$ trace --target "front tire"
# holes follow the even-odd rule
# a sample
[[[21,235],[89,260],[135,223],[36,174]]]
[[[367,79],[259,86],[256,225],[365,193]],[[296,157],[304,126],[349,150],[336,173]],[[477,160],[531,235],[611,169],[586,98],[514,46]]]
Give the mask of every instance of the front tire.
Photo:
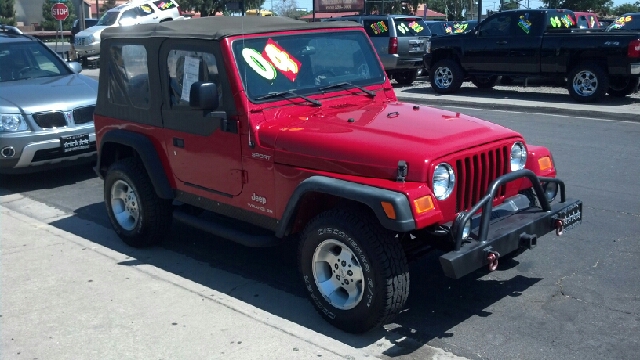
[[[120,238],[127,244],[134,247],[143,247],[157,244],[163,240],[170,230],[172,218],[172,200],[159,199],[143,165],[137,160],[133,158],[127,158],[116,162],[110,166],[105,177],[104,190],[104,196],[109,218],[114,229]]]
[[[572,69],[568,76],[567,88],[571,97],[578,102],[583,103],[591,103],[599,101],[605,94],[609,87],[609,79],[607,75],[600,66],[594,63],[585,63],[579,65]]]
[[[389,322],[403,308],[409,293],[409,273],[407,261],[401,245],[391,232],[381,227],[375,218],[365,211],[355,210],[333,209],[320,214],[307,225],[302,235],[299,251],[299,264],[304,283],[311,301],[321,316],[335,327],[351,333],[361,333]]]
[[[632,94],[638,90],[638,86],[640,82],[640,78],[633,78],[627,77],[623,78],[619,78],[611,79],[609,88],[607,92],[610,95],[614,97],[619,97],[621,98]]]
[[[471,76],[470,80],[477,88],[482,89],[492,89],[496,84],[498,80],[498,76]]]
[[[460,65],[454,59],[442,59],[435,64],[431,69],[430,76],[430,80],[431,86],[435,92],[442,94],[449,94],[458,91],[463,83],[464,77],[463,71]]]
[[[407,70],[409,71],[404,71],[395,73],[394,78],[399,85],[408,86],[412,84],[415,80],[417,76],[417,70]]]

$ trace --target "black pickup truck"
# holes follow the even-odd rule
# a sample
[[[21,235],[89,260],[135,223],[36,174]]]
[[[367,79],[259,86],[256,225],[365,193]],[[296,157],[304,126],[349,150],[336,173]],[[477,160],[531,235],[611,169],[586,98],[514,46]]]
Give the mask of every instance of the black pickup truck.
[[[637,90],[640,76],[640,32],[593,32],[577,31],[574,15],[570,10],[541,9],[537,10],[514,10],[497,13],[485,19],[472,31],[454,36],[432,38],[430,52],[425,55],[425,67],[429,72],[431,87],[438,93],[452,93],[458,90],[466,79],[481,89],[494,87],[499,76],[518,77],[535,77],[540,76],[557,78],[563,81],[566,77],[566,86],[571,96],[578,102],[598,102],[606,93],[620,98],[629,95]]]

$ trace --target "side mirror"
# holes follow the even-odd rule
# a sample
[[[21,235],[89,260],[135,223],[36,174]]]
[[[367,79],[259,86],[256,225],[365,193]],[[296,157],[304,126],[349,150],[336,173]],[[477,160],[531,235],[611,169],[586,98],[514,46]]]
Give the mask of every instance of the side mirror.
[[[74,73],[80,73],[82,70],[82,66],[80,63],[73,61],[75,62],[69,62],[67,63],[70,68],[71,68]]]
[[[189,104],[193,109],[206,110],[213,110],[218,108],[219,104],[218,93],[216,84],[212,82],[203,82],[199,81],[192,84],[190,89],[189,100]]]

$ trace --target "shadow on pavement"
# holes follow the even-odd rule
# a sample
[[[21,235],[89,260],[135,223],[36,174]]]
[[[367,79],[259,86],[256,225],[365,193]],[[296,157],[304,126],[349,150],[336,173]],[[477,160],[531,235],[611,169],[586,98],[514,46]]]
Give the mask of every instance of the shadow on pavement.
[[[293,240],[272,248],[248,248],[189,227],[174,221],[171,232],[160,248],[136,249],[127,246],[115,236],[104,236],[104,231],[95,231],[95,226],[87,226],[86,220],[104,219],[98,222],[112,232],[110,224],[104,224],[106,213],[103,203],[96,203],[76,210],[74,216],[56,221],[51,225],[131,257],[124,265],[148,264],[225,294],[277,316],[298,324],[357,348],[364,348],[384,338],[395,344],[383,353],[391,357],[409,354],[426,344],[442,347],[442,340],[452,336],[452,328],[473,316],[490,317],[491,313],[483,309],[506,297],[516,296],[541,280],[522,276],[502,281],[482,279],[487,272],[483,269],[457,281],[444,277],[435,253],[427,255],[411,264],[411,292],[405,309],[397,318],[393,324],[359,335],[348,334],[334,328],[320,318],[306,298],[306,292],[298,274],[296,257],[297,247]],[[230,289],[228,279],[206,275],[213,269],[218,269],[244,278],[249,283],[239,292],[236,286]],[[275,301],[260,295],[264,285],[283,291],[298,298]],[[517,262],[510,260],[501,265],[502,269],[515,266]],[[464,349],[459,349],[463,356],[475,359],[477,355],[466,353]],[[291,302],[304,304],[303,308],[292,306]],[[201,262],[195,266],[193,261]]]
[[[32,173],[9,175],[0,175],[0,195],[5,195],[9,193],[21,193],[44,189],[54,189],[63,186],[75,184],[98,176],[93,170],[94,162],[91,163],[77,164],[70,166],[60,166],[56,168]],[[6,194],[1,193],[6,191]]]

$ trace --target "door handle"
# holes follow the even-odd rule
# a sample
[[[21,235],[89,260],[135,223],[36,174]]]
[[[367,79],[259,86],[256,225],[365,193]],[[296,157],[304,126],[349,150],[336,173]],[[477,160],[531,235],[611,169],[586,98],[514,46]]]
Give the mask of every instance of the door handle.
[[[175,147],[184,148],[184,139],[178,138],[173,138],[173,144]]]
[[[507,41],[497,41],[496,44],[501,45],[506,45],[507,43]]]

